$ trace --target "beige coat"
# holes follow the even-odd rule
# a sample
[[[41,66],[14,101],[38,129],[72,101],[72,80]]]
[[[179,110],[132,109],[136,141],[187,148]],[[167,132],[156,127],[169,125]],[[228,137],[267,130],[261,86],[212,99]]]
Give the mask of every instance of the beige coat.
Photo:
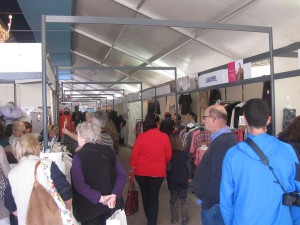
[[[30,155],[30,156],[21,158],[18,165],[16,167],[12,168],[9,174],[9,181],[11,186],[12,192],[15,202],[17,206],[18,218],[18,225],[24,225],[26,222],[26,218],[29,201],[33,186],[34,180],[34,174],[35,166],[36,162],[40,160],[39,156]],[[43,169],[40,165],[37,170],[37,179],[40,184],[49,192],[50,188],[47,178]]]

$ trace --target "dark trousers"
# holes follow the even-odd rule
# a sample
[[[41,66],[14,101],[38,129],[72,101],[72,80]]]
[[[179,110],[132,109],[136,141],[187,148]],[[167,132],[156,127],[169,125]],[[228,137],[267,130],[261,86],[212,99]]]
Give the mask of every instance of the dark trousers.
[[[102,214],[92,219],[86,221],[82,221],[81,224],[82,225],[106,225],[106,221],[112,214],[113,213],[112,210],[108,210],[106,211]]]
[[[185,202],[185,201],[187,197],[187,189],[180,189],[178,190],[169,190],[170,194],[170,199],[171,197],[170,201],[173,205],[174,204],[178,201],[179,198],[180,202]]]
[[[148,223],[148,225],[156,225],[157,223],[158,211],[159,193],[161,185],[164,179],[163,177],[157,177],[139,176],[135,176],[137,182],[140,188],[145,213]]]

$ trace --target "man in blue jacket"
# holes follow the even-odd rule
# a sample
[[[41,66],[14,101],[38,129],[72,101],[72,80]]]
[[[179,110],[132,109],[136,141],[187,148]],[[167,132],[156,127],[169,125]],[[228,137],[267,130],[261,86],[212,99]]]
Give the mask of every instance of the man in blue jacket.
[[[228,150],[223,162],[220,196],[220,203],[221,213],[226,225],[285,225],[300,224],[300,206],[287,206],[282,204],[282,200],[284,192],[300,191],[299,163],[295,153],[291,146],[280,141],[274,137],[266,134],[266,127],[270,122],[270,114],[268,105],[263,99],[250,99],[245,105],[244,116],[248,131],[248,136],[261,150],[269,160],[269,165],[273,169],[274,175],[267,165],[263,163],[257,153],[247,143],[242,142]],[[275,178],[276,175],[279,181]]]

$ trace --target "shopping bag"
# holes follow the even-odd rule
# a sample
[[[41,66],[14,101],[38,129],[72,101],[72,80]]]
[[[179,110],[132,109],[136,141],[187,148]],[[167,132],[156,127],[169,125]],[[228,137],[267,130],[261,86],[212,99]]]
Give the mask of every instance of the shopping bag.
[[[139,208],[139,204],[138,191],[137,191],[135,186],[134,181],[133,179],[130,179],[129,184],[128,190],[126,203],[125,206],[125,212],[127,216],[133,215],[134,214],[138,212]]]
[[[117,210],[116,210],[111,217],[106,220],[106,225],[127,225],[127,221],[125,213],[125,211],[121,209]]]

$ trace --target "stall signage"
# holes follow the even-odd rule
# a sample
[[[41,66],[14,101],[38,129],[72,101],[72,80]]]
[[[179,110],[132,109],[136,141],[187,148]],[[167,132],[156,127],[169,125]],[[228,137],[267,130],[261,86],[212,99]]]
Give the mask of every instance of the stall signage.
[[[216,85],[220,84],[225,83],[228,81],[227,76],[224,76],[224,71],[226,70],[219,70],[217,71],[216,71],[205,74],[199,76],[198,85],[199,88],[209,86]]]

